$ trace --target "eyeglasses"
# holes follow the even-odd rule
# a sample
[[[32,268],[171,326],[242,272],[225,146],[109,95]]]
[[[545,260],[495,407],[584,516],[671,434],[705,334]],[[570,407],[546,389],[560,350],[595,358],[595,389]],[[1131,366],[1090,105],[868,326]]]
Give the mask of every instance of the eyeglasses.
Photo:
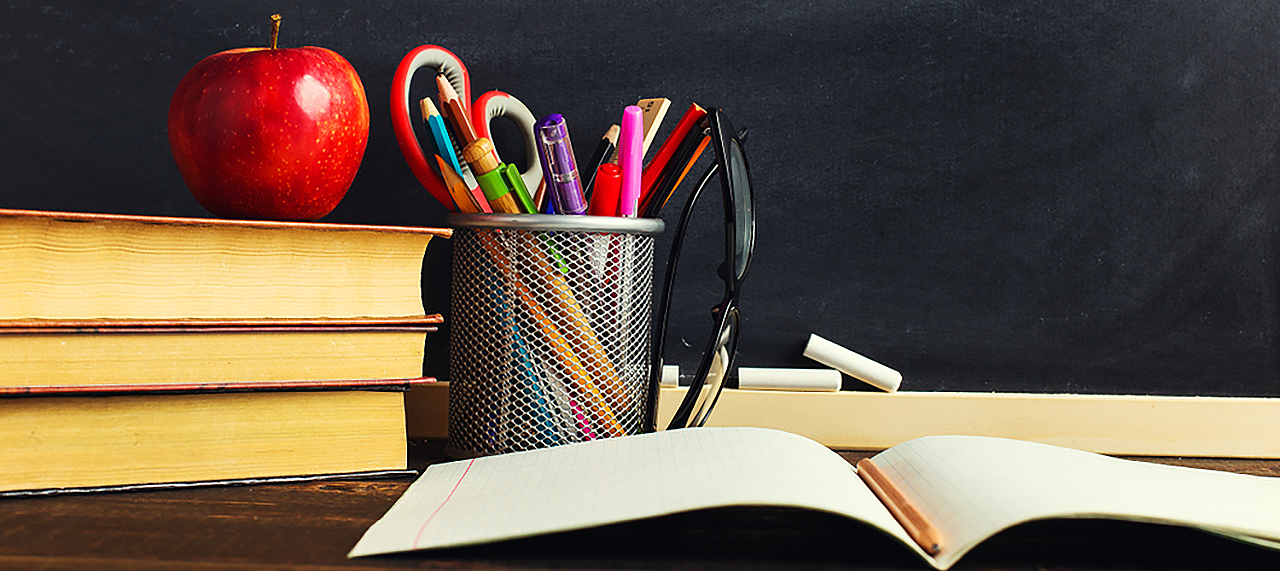
[[[743,145],[746,133],[734,131],[725,113],[710,107],[706,131],[715,150],[716,162],[707,170],[691,193],[682,212],[671,247],[657,318],[658,326],[653,337],[651,372],[646,428],[649,432],[657,429],[656,414],[658,389],[663,367],[663,352],[677,265],[694,206],[710,180],[719,174],[724,210],[725,234],[725,258],[718,272],[725,285],[723,299],[710,310],[714,327],[703,352],[699,366],[686,395],[669,424],[668,429],[704,425],[720,394],[735,359],[740,329],[739,296],[741,284],[749,265],[754,246],[755,225],[751,179]]]

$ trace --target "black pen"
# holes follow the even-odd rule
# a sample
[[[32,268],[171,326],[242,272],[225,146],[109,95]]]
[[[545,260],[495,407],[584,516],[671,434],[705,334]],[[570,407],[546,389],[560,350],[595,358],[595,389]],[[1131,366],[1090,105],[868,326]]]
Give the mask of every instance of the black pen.
[[[616,147],[620,129],[619,125],[612,125],[601,139],[590,160],[579,169],[580,173],[584,175],[583,182],[583,190],[589,203],[589,201],[594,185],[594,180],[599,167],[606,162],[613,153]]]

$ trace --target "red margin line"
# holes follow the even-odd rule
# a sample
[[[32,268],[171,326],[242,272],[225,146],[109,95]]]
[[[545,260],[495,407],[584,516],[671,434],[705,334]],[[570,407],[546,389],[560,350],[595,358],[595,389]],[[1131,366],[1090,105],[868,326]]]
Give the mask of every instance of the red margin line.
[[[417,549],[420,539],[426,528],[433,519],[444,506],[453,496],[461,482],[466,476],[475,461],[474,458],[469,461],[467,466],[463,473],[458,479],[453,488],[448,495],[424,522],[416,535],[412,545],[412,549]]]

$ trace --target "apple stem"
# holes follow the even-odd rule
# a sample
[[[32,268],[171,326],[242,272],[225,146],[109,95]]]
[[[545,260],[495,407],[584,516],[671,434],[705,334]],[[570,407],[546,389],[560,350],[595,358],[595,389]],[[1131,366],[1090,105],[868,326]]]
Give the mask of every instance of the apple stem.
[[[270,49],[274,50],[277,49],[280,24],[282,18],[280,14],[274,14],[270,17],[271,21],[271,30]]]

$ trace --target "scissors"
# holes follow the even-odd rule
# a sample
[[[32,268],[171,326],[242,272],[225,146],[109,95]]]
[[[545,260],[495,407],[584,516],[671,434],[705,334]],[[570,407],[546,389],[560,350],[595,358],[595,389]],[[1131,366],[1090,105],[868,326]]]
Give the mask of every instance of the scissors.
[[[410,99],[410,87],[414,73],[421,68],[428,68],[431,72],[443,74],[464,102],[472,102],[469,74],[463,62],[449,50],[435,45],[423,45],[412,50],[401,61],[393,77],[391,100],[392,127],[402,153],[415,176],[434,198],[452,209],[454,202],[445,181],[432,167],[415,134],[409,109],[415,105]],[[495,117],[505,117],[516,125],[523,138],[527,167],[520,175],[528,188],[535,189],[541,184],[543,175],[534,131],[535,117],[524,104],[512,96],[500,91],[489,91],[468,105],[468,111],[478,136],[491,139],[489,124]],[[459,157],[463,176],[469,186],[477,186],[466,162]]]

